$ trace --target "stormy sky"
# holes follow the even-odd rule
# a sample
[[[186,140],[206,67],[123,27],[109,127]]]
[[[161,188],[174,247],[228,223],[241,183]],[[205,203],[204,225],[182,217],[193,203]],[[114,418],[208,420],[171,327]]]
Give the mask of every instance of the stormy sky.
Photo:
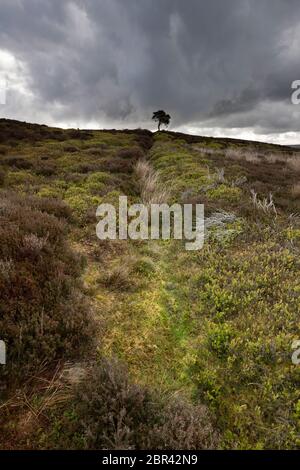
[[[300,107],[291,103],[291,83],[300,78],[300,0],[25,0],[0,0],[0,88],[6,83],[6,104],[0,104],[0,116],[28,121],[68,127],[97,128],[122,128],[143,127],[154,129],[151,119],[152,112],[162,108],[172,115],[171,129],[206,135],[221,135],[283,143],[300,143]]]

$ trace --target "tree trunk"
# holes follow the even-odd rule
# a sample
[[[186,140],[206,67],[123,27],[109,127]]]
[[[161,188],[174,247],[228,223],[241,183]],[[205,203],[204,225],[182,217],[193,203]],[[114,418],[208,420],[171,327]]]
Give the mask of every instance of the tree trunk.
[[[160,131],[161,122],[159,120],[158,127],[158,131]]]

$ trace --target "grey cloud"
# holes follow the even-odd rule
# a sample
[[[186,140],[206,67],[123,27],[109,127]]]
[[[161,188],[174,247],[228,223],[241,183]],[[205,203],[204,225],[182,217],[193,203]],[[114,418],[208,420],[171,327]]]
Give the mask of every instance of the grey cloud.
[[[28,69],[28,86],[32,92],[31,106],[18,105],[27,121],[39,115],[60,122],[76,119],[82,123],[100,120],[110,123],[124,121],[124,125],[138,125],[145,122],[156,108],[165,108],[172,115],[175,126],[191,123],[210,123],[218,127],[243,127],[262,128],[271,133],[276,131],[297,130],[296,109],[290,103],[290,83],[298,77],[298,56],[290,45],[293,40],[296,44],[300,39],[300,3],[296,0],[197,0],[70,0],[2,0],[0,6],[0,48],[13,54]],[[15,99],[8,112],[12,118],[18,111]]]

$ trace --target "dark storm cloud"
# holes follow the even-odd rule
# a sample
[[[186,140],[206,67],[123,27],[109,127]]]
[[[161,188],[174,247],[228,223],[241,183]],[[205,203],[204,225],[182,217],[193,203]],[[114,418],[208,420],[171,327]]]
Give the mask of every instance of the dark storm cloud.
[[[25,104],[12,97],[9,112],[12,116],[21,108],[25,120],[43,113],[53,120],[61,122],[76,119],[82,123],[100,120],[110,122],[124,120],[128,123],[137,125],[147,119],[156,108],[164,108],[173,115],[175,125],[196,123],[222,127],[259,127],[269,132],[298,130],[294,107],[290,104],[291,82],[299,77],[300,1],[294,0],[157,0],[0,0],[0,50],[8,51],[25,67],[27,86],[31,93]]]

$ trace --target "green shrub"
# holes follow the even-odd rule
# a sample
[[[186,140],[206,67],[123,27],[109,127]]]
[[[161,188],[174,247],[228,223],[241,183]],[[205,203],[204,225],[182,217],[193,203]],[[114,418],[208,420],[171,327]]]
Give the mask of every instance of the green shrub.
[[[63,191],[59,188],[55,186],[42,186],[37,193],[37,195],[41,198],[61,198],[63,194]]]
[[[69,187],[64,196],[64,199],[71,208],[75,211],[79,218],[84,218],[89,210],[90,209],[94,209],[94,214],[96,211],[96,207],[100,204],[101,198],[96,196],[91,195],[87,189],[75,185],[70,187]]]
[[[208,333],[208,337],[209,347],[221,358],[226,356],[228,352],[230,344],[230,341],[233,335],[232,329],[231,329],[230,325],[226,324],[214,325],[214,324],[209,327]]]
[[[144,257],[136,261],[134,265],[134,272],[135,272],[140,275],[147,278],[151,278],[155,274],[156,268],[155,263],[149,258]]]
[[[93,173],[89,175],[84,183],[84,188],[93,194],[97,194],[103,192],[111,179],[111,176],[107,173],[98,171]]]
[[[29,184],[33,184],[36,180],[37,177],[35,177],[29,172],[31,171],[22,170],[18,170],[20,171],[8,171],[6,175],[6,181],[5,179],[6,184],[8,187],[19,186]]]
[[[223,184],[221,184],[216,188],[208,191],[207,194],[210,198],[215,199],[223,199],[229,201],[238,201],[241,196],[242,193],[240,188],[234,187],[230,187]]]

